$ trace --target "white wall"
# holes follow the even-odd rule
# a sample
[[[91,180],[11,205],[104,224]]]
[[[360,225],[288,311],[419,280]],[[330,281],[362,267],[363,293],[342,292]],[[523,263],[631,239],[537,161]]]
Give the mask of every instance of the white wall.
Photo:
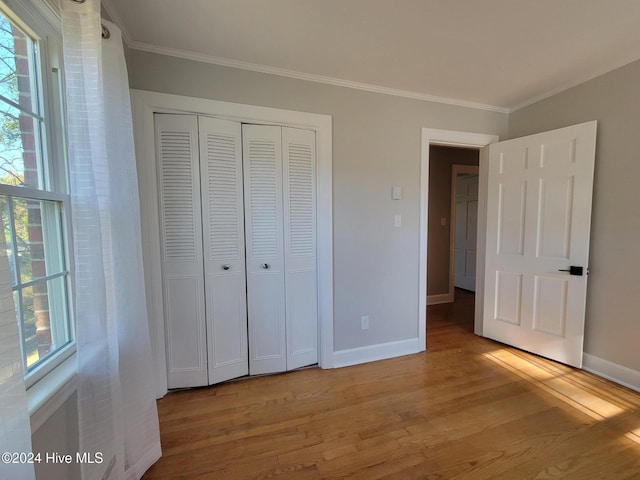
[[[509,119],[509,134],[511,138],[592,120],[598,120],[590,262],[590,268],[585,333],[585,352],[599,358],[640,372],[640,316],[637,302],[640,297],[640,190],[640,144],[638,140],[640,129],[640,62],[636,62],[512,113]]]
[[[263,74],[138,51],[130,50],[127,54],[131,88],[277,108],[333,115],[334,281],[334,347],[336,351],[417,337],[418,283],[418,246],[420,138],[421,128],[425,127],[505,135],[508,117],[504,114],[403,98]],[[393,185],[403,186],[403,200],[391,200],[391,189]],[[360,328],[361,315],[370,315],[370,328],[364,332]],[[402,214],[402,228],[394,228],[394,214]]]

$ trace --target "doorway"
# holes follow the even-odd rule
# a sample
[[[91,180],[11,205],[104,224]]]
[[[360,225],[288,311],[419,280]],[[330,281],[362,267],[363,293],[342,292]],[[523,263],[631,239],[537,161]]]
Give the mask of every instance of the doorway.
[[[428,244],[427,295],[428,312],[434,313],[448,311],[449,315],[434,315],[433,318],[456,318],[457,322],[473,325],[473,307],[474,303],[477,224],[479,153],[478,148],[467,148],[451,146],[430,145],[428,214],[429,218]],[[456,296],[462,296],[464,307],[455,303]],[[434,309],[432,306],[448,304],[450,308]]]
[[[456,271],[456,256],[458,257],[457,270],[462,272],[463,276],[475,275],[475,230],[477,226],[477,180],[474,185],[471,181],[473,177],[463,177],[467,175],[478,175],[479,153],[478,149],[431,145],[430,150],[428,210],[429,225],[427,257],[429,261],[427,272],[427,305],[454,302],[454,279]],[[456,208],[459,204],[461,212],[456,216]],[[474,281],[466,280],[462,284],[470,284]],[[467,287],[468,291],[476,289]],[[458,238],[461,234],[465,238]]]
[[[495,135],[445,130],[441,130],[422,128],[422,134],[420,192],[419,295],[419,308],[418,329],[419,345],[422,350],[426,349],[427,315],[427,301],[428,275],[429,263],[433,261],[434,257],[427,254],[429,245],[428,236],[431,229],[442,229],[442,218],[445,217],[445,231],[451,225],[446,221],[450,214],[450,202],[448,214],[446,210],[443,216],[429,216],[429,207],[431,151],[432,147],[454,147],[460,150],[467,149],[472,149],[476,151],[494,142],[498,141],[499,137]],[[478,218],[479,233],[477,251],[484,251],[483,231],[486,220],[486,158],[480,154],[479,161]],[[476,300],[474,304],[474,333],[481,334],[480,313],[483,307],[483,282],[476,282]],[[484,268],[483,255],[478,255],[476,263],[476,278],[484,278]],[[445,264],[451,265],[447,260],[451,256],[447,253],[445,257]],[[455,295],[452,291],[451,302]],[[451,245],[448,238],[446,245]]]
[[[476,296],[474,333],[577,367],[582,366],[588,258],[589,232],[597,121],[593,121],[502,142],[480,150],[480,165],[478,215],[479,234],[476,251],[486,253],[477,256],[476,269]],[[473,134],[423,129],[423,173],[421,177],[421,198],[428,207],[429,153],[431,144],[486,147],[478,142],[478,137],[471,145],[460,138],[472,138]],[[425,221],[421,234],[427,235],[429,224]],[[426,349],[426,320],[423,334],[419,331],[420,339],[424,338]],[[426,317],[426,291],[425,296],[424,312]],[[426,248],[423,258],[427,261]]]

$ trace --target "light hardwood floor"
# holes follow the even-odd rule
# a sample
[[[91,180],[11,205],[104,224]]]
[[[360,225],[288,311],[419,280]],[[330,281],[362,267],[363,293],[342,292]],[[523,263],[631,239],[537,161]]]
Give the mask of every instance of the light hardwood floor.
[[[473,297],[457,291],[459,300],[454,304],[428,307],[428,352],[336,370],[311,369],[232,382],[213,387],[171,393],[158,402],[164,457],[145,474],[144,479],[294,479],[347,478],[372,480],[380,478],[407,479],[640,479],[640,395],[590,374],[548,361],[473,335],[471,320]]]

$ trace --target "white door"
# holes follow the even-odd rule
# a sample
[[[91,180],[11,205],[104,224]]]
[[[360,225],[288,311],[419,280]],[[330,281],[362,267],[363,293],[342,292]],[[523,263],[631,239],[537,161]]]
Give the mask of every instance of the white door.
[[[193,387],[216,383],[244,375],[280,372],[317,363],[318,324],[317,305],[315,132],[272,126],[248,125],[206,117],[156,114],[156,134],[163,257],[162,262],[169,388]]]
[[[456,188],[455,223],[454,272],[454,286],[460,288],[475,292],[476,272],[477,217],[478,205],[478,174],[473,174],[458,175]]]
[[[316,257],[316,191],[315,132],[291,128],[282,128],[284,221],[286,324],[287,352],[287,370],[293,369],[317,363],[318,325]]]
[[[209,383],[213,384],[248,374],[247,318],[246,307],[245,258],[243,207],[243,189],[241,123],[198,116],[200,147],[200,180],[202,204],[205,297],[207,334]]]
[[[489,172],[487,206],[487,227],[483,335],[499,341],[577,367],[582,365],[585,308],[587,282],[596,125],[595,121],[553,131],[489,145]]]
[[[278,126],[243,125],[243,151],[244,163],[248,317],[249,333],[249,369],[251,374],[279,372],[317,363],[318,326],[316,248],[316,195],[315,132]]]
[[[285,284],[283,232],[282,153],[281,126],[242,125],[245,211],[247,293],[249,340],[249,369],[251,375],[286,371]]]
[[[158,187],[160,207],[162,269],[168,381],[168,388],[181,388],[207,385],[207,338],[205,328],[205,313],[200,192],[198,150],[198,129],[196,116],[183,115],[164,115],[156,114],[155,119],[156,146],[158,169]]]

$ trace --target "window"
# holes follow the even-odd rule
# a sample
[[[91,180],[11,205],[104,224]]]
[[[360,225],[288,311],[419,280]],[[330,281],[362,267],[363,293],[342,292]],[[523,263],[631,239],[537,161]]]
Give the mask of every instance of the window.
[[[0,10],[0,226],[3,233],[0,237],[0,247],[6,250],[12,277],[12,286],[22,349],[23,361],[27,385],[32,384],[67,357],[74,350],[74,336],[70,304],[70,281],[69,250],[67,235],[68,216],[68,200],[64,149],[61,118],[60,82],[56,63],[57,43],[51,38],[37,34],[11,12]]]

